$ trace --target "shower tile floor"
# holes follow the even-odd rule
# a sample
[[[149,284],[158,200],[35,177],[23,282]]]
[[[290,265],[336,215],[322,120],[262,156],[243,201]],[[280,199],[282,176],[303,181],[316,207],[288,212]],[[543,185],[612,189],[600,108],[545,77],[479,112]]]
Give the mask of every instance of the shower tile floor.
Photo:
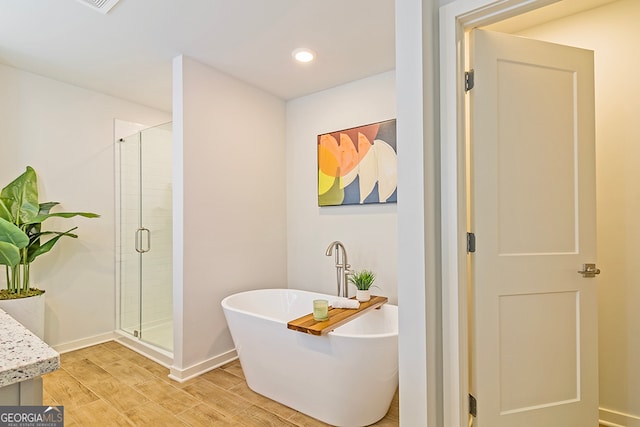
[[[294,410],[251,391],[246,384],[239,362],[235,361],[183,383],[174,382],[168,378],[168,369],[113,341],[60,355],[62,368],[44,376],[44,405],[64,405],[65,427],[80,426],[94,427],[123,426],[240,426],[244,427],[283,426],[313,427],[327,425]],[[398,396],[397,391],[386,417],[373,425],[390,427],[399,425]]]
[[[142,328],[142,338],[144,342],[147,342],[170,352],[172,352],[173,346],[173,322],[168,322],[152,327]]]

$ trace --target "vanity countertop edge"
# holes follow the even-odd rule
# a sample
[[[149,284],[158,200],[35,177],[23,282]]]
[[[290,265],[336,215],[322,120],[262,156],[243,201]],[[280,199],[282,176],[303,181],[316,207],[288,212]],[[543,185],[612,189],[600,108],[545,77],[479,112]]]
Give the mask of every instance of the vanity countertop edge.
[[[60,354],[4,311],[0,309],[0,388],[16,383],[35,378],[56,370],[60,367]]]

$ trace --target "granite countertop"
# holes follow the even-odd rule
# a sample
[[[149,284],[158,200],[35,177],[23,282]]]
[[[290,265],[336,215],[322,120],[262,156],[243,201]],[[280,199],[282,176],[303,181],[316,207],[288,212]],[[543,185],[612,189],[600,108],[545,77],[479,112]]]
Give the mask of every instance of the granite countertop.
[[[60,354],[48,345],[5,312],[0,309],[0,387],[38,377],[44,374],[57,370],[60,366]]]

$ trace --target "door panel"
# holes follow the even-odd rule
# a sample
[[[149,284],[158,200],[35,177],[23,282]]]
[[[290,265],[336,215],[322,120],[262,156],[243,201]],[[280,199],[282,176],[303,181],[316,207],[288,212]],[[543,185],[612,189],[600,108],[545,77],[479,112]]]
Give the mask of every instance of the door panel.
[[[525,295],[503,295],[499,297],[499,308],[500,328],[499,332],[500,384],[500,410],[502,414],[514,413],[578,400],[580,394],[578,377],[579,355],[579,344],[577,333],[579,326],[576,321],[579,310],[579,297],[577,292],[548,292]],[[548,387],[551,379],[554,387]],[[541,371],[545,375],[538,375]]]
[[[141,163],[140,182],[141,188],[140,213],[141,241],[139,245],[144,251],[140,258],[142,272],[141,279],[141,316],[140,335],[142,340],[169,351],[173,350],[173,331],[172,238],[172,134],[171,123],[146,129],[141,134]]]
[[[171,351],[173,347],[172,222],[172,124],[168,123],[143,130],[120,141],[118,146],[119,172],[118,188],[120,199],[119,227],[120,237],[119,253],[120,315],[120,328],[131,335],[162,349]]]
[[[497,33],[473,30],[471,40],[471,60],[475,75],[475,87],[469,92],[470,118],[470,200],[469,223],[476,236],[476,252],[469,255],[471,307],[471,389],[478,402],[476,425],[482,427],[519,426],[544,426],[581,427],[597,425],[597,317],[595,279],[582,277],[578,272],[583,264],[595,262],[595,164],[593,96],[593,52]]]
[[[562,123],[573,123],[574,110],[573,99],[573,73],[567,70],[542,67],[536,64],[516,63],[498,59],[497,114],[503,124],[498,124],[497,148],[498,158],[498,217],[500,253],[505,255],[510,254],[576,252],[576,211],[577,187],[575,169],[577,150],[572,128]],[[556,95],[552,103],[549,99],[551,93]],[[544,232],[548,228],[553,229],[553,233]],[[534,86],[525,82],[537,82]]]

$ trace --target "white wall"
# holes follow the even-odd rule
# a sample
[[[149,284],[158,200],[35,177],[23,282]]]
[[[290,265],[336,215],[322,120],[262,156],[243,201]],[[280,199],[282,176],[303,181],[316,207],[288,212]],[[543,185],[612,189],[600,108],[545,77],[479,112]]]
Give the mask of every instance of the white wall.
[[[73,347],[96,336],[113,333],[115,325],[114,248],[114,149],[113,129],[115,118],[154,124],[170,121],[170,114],[5,66],[0,64],[0,127],[2,154],[0,158],[0,186],[3,187],[22,172],[27,164],[33,166],[38,174],[41,201],[61,201],[60,211],[91,211],[101,214],[100,219],[86,219],[50,220],[46,222],[47,228],[60,230],[77,224],[79,239],[62,239],[51,252],[37,259],[32,266],[32,280],[35,285],[46,290],[46,318],[45,341],[58,348]]]
[[[374,293],[388,296],[391,302],[397,303],[397,220],[395,203],[383,204],[318,207],[317,185],[317,135],[381,121],[396,117],[395,72],[387,72],[287,102],[287,151],[286,155],[287,185],[287,249],[288,287],[337,295],[335,258],[325,256],[325,251],[333,240],[341,240],[346,248],[349,262],[354,270],[371,269],[377,274],[376,284],[382,289],[371,289]],[[355,295],[355,287],[350,284],[350,295]]]
[[[640,82],[635,76],[640,64],[636,43],[640,38],[640,3],[636,0],[621,0],[606,6],[523,31],[526,36],[568,45],[595,50],[596,106],[596,147],[598,243],[598,267],[603,271],[598,280],[599,316],[599,347],[600,403],[602,419],[628,426],[640,426],[640,313],[640,272],[638,268],[637,243],[640,239],[640,169],[638,165],[640,154],[637,125],[640,108]]]
[[[286,286],[285,137],[285,104],[282,100],[183,56],[174,59],[174,152],[174,310],[175,331],[173,376],[184,379],[199,369],[222,363],[234,348],[220,304],[223,297],[243,290]]]

